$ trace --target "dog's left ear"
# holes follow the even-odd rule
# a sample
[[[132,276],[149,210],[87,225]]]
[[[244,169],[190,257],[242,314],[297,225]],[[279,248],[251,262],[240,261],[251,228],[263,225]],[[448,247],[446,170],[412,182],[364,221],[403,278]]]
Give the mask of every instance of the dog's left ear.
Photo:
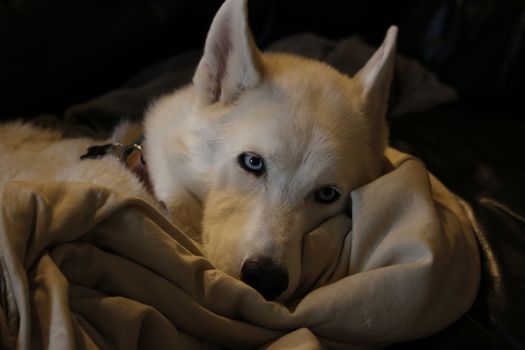
[[[228,102],[233,100],[244,90],[258,85],[261,80],[261,54],[256,46],[247,22],[247,7],[246,0],[226,0],[217,13],[213,21],[207,37],[203,56],[194,75],[193,82],[200,100],[204,104],[210,104],[220,101]]]
[[[385,39],[380,47],[369,60],[365,65],[355,76],[360,84],[361,99],[365,106],[367,113],[371,114],[373,118],[380,118],[382,122],[386,113],[390,87],[393,76],[395,65],[395,61],[397,34],[398,30],[396,26],[391,26],[387,32]]]

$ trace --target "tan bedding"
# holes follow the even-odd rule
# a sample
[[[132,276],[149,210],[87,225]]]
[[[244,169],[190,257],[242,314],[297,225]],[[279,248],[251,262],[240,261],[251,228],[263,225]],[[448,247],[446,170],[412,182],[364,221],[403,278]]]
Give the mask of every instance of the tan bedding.
[[[213,268],[188,238],[147,203],[109,189],[90,184],[59,182],[12,182],[5,188],[1,198],[0,227],[0,347],[27,349],[48,348],[55,349],[90,348],[133,349],[196,349],[213,347],[244,348],[267,347],[271,349],[368,348],[429,335],[447,326],[468,310],[476,295],[480,272],[477,245],[465,206],[425,169],[420,161],[389,148],[388,155],[396,169],[353,193],[352,221],[343,215],[332,218],[304,239],[301,282],[296,297],[286,305],[266,301],[253,289]]]

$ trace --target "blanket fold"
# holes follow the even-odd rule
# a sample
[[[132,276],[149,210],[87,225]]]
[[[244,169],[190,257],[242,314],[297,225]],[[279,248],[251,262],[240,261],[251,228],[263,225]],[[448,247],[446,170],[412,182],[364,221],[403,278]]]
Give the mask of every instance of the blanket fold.
[[[479,283],[480,265],[476,241],[464,205],[427,171],[420,161],[390,148],[386,154],[396,169],[352,193],[352,220],[342,214],[332,218],[304,237],[301,273],[295,296],[284,305],[267,301],[252,288],[216,269],[203,257],[197,245],[147,203],[114,190],[90,184],[66,182],[11,182],[3,191],[0,204],[0,344],[2,348],[102,349],[167,348],[202,349],[211,347],[280,349],[296,346],[302,348],[372,348],[429,335],[447,326],[468,310],[475,297]]]

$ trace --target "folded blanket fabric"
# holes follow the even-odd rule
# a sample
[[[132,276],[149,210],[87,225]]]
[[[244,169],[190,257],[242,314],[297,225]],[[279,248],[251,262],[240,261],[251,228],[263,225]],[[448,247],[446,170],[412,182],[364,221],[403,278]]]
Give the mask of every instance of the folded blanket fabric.
[[[202,255],[195,244],[147,203],[114,190],[90,184],[61,182],[12,182],[3,191],[0,216],[0,348],[38,349],[105,348],[197,349],[218,346],[233,348],[267,347],[273,349],[296,347],[301,349],[336,348],[372,348],[431,334],[447,326],[468,310],[476,295],[480,272],[477,244],[465,205],[428,172],[419,160],[389,148],[387,154],[395,170],[352,193],[352,220],[343,215],[332,218],[306,236],[303,242],[302,273],[295,297],[285,305],[267,301],[250,287],[214,268]]]

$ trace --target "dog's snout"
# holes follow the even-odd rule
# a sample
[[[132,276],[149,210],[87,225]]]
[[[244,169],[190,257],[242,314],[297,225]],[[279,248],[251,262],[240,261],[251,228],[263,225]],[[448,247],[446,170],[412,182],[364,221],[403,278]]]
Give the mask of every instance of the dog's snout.
[[[283,267],[277,264],[269,258],[263,257],[251,257],[244,262],[241,269],[241,280],[255,289],[267,300],[275,300],[288,286],[289,279],[287,273]]]

